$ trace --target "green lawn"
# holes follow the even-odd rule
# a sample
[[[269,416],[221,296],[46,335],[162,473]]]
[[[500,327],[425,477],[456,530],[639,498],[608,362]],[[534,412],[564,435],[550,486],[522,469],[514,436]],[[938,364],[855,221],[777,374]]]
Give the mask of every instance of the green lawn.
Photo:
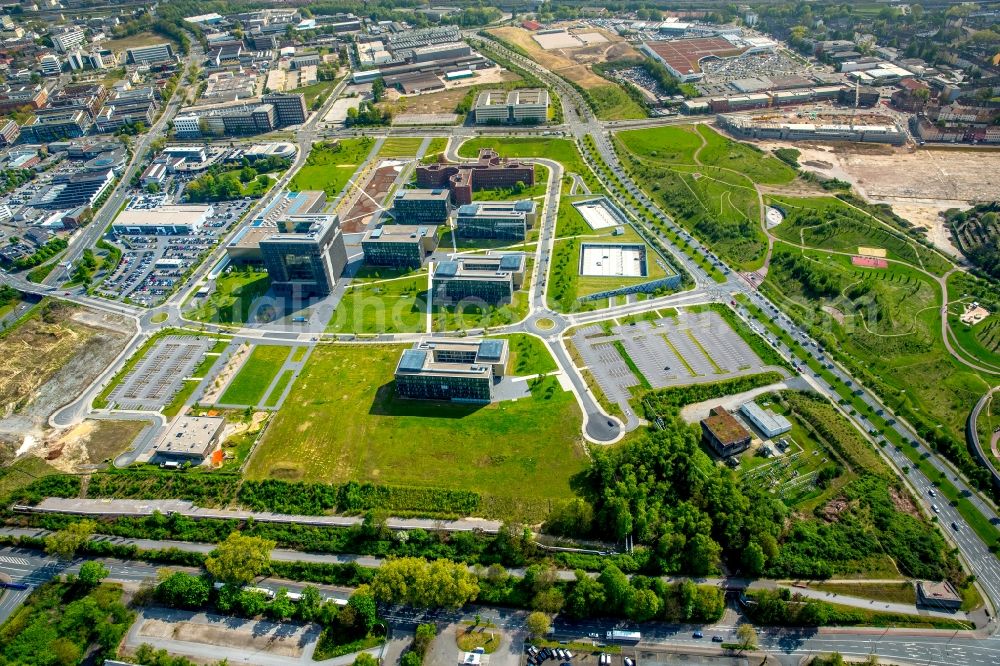
[[[426,295],[428,280],[426,271],[400,278],[375,280],[355,280],[345,293],[327,326],[327,332],[344,333],[372,333],[419,332],[426,331],[427,311]]]
[[[652,129],[630,130],[619,132],[615,135],[628,150],[637,156],[670,162],[685,164],[694,164],[694,152],[702,145],[702,140],[692,124],[680,126],[668,126]]]
[[[532,398],[483,406],[400,400],[394,394],[393,372],[404,346],[373,345],[357,346],[337,345],[317,347],[247,467],[248,477],[339,483],[352,479],[387,484],[474,490],[484,495],[488,514],[534,521],[546,514],[550,501],[572,498],[568,479],[586,466],[586,456],[580,444],[581,414],[571,394],[562,391],[553,377],[532,384]]]
[[[336,86],[337,81],[319,81],[314,84],[293,90],[291,92],[303,94],[305,98],[307,108],[311,110],[316,99],[322,97],[324,101],[328,93]]]
[[[448,142],[447,137],[436,137],[431,139],[421,163],[432,163],[438,161],[438,157],[446,150]]]
[[[237,270],[233,269],[219,276],[215,283],[215,289],[198,307],[186,312],[187,317],[196,321],[229,324],[242,324],[247,321],[253,302],[266,293],[270,286],[270,279],[267,273],[250,270]]]
[[[378,153],[379,157],[412,157],[416,156],[419,149],[423,142],[423,138],[417,137],[391,137],[385,139]]]
[[[482,148],[491,148],[504,157],[540,157],[560,162],[567,173],[572,172],[580,174],[592,192],[597,193],[602,191],[596,177],[584,161],[578,149],[572,140],[557,138],[510,137],[480,137],[463,142],[457,151],[461,157],[476,157]]]
[[[265,406],[272,407],[277,405],[280,400],[283,393],[294,375],[293,369],[284,371],[265,402]]]
[[[618,120],[639,119],[648,117],[645,111],[620,85],[612,83],[607,85],[597,86],[587,89],[585,93],[593,108],[597,117],[602,120]]]
[[[746,176],[757,184],[786,184],[792,182],[796,176],[795,170],[784,162],[766,153],[750,144],[734,141],[726,137],[707,125],[698,124],[695,129],[705,141],[705,147],[696,155],[701,164],[734,170]]]
[[[508,339],[509,351],[509,357],[507,372],[516,376],[525,376],[537,374],[543,374],[555,371],[557,367],[551,355],[541,340],[534,336],[526,334],[514,334],[501,337]]]
[[[364,161],[374,144],[374,140],[367,137],[362,138],[340,139],[340,141],[314,144],[305,164],[295,175],[288,186],[291,191],[313,190],[323,190],[329,199],[335,198],[343,189],[360,164]]]
[[[546,190],[548,175],[548,170],[545,166],[536,164],[534,168],[535,178],[535,184],[519,190],[515,188],[491,189],[478,190],[473,193],[473,201],[504,201],[530,199],[535,199],[538,207],[541,208]]]
[[[278,373],[289,355],[290,347],[279,345],[263,345],[259,344],[254,346],[252,352],[219,400],[221,404],[242,405],[256,405],[261,402],[270,384]]]

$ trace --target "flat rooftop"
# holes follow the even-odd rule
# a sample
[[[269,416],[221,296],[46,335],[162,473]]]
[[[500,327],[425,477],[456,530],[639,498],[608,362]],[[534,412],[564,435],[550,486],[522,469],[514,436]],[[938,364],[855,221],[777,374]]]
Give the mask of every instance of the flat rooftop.
[[[450,200],[450,191],[446,188],[436,188],[432,189],[408,189],[400,191],[395,195],[394,200],[442,200],[440,201]]]
[[[122,211],[113,222],[114,225],[129,226],[146,226],[151,227],[162,226],[199,225],[212,210],[212,205],[163,205],[155,208],[145,209],[127,209]]]
[[[508,342],[502,339],[475,339],[471,340],[429,339],[414,343],[413,347],[403,352],[396,370],[396,374],[418,374],[442,376],[473,376],[490,377],[493,373],[492,366],[506,363],[508,352]],[[438,358],[449,353],[475,353],[474,361],[466,363],[446,362]]]
[[[756,422],[769,431],[787,430],[791,428],[791,424],[786,417],[764,409],[756,403],[751,401],[742,405],[741,410],[748,416],[756,420]]]
[[[744,52],[744,48],[738,47],[726,39],[719,37],[698,38],[645,42],[646,47],[655,53],[676,71],[682,74],[702,73],[701,62],[704,58],[713,57],[723,58],[736,56]]]
[[[203,417],[181,416],[174,421],[154,448],[154,452],[159,454],[198,457],[205,457],[214,445],[216,436],[225,423],[225,419],[221,417]]]
[[[503,91],[496,90],[492,91],[483,91],[478,97],[476,103],[476,107],[501,106],[506,106],[507,102],[507,94]]]
[[[367,232],[363,239],[364,242],[407,243],[418,243],[424,238],[435,235],[438,227],[434,225],[404,225],[390,224],[378,227]]]
[[[548,94],[546,90],[542,89],[522,89],[512,91],[508,96],[508,103],[514,105],[529,105],[546,104],[548,100]]]
[[[536,206],[534,200],[525,200],[509,202],[476,202],[460,206],[458,210],[459,216],[502,216],[521,217],[535,212]]]
[[[470,279],[491,281],[496,280],[509,280],[514,272],[524,272],[525,258],[520,254],[488,256],[460,256],[450,261],[442,261],[435,265],[434,274],[434,279]]]
[[[735,443],[751,434],[728,411],[720,407],[716,407],[711,410],[710,416],[702,421],[722,444],[726,445]]]

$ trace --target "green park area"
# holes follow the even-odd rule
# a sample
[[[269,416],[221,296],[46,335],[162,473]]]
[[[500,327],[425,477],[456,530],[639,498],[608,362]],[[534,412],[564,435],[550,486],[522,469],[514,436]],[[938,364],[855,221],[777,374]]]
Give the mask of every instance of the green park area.
[[[376,482],[380,484],[471,490],[487,495],[488,514],[536,521],[546,513],[549,501],[572,498],[569,478],[586,467],[586,457],[580,441],[580,413],[572,394],[562,391],[554,377],[531,381],[531,398],[483,405],[401,400],[395,396],[393,373],[404,346],[336,346],[317,347],[247,467],[248,477],[336,483],[352,480]]]
[[[283,345],[270,345],[256,344],[248,357],[219,400],[221,404],[255,406],[262,401],[271,383],[277,375],[289,355],[291,348]]]
[[[288,186],[291,191],[315,190],[323,190],[329,199],[335,198],[343,189],[361,163],[365,160],[374,144],[374,140],[368,137],[343,139],[314,144],[305,164],[295,175]]]
[[[513,200],[534,199],[540,211],[546,191],[548,175],[548,170],[545,166],[536,164],[534,168],[534,185],[529,186],[478,190],[473,193],[473,201],[506,201]]]
[[[444,137],[435,137],[430,140],[425,154],[421,160],[422,163],[430,163],[437,162],[446,150],[448,142],[448,138]]]
[[[571,202],[589,198],[563,196],[560,200],[556,230],[556,241],[553,249],[547,296],[549,307],[564,312],[608,306],[608,299],[578,301],[584,296],[659,279],[667,275],[662,259],[639,235],[631,226],[625,226],[623,235],[614,235],[615,228],[592,229]],[[583,243],[643,244],[646,249],[647,277],[612,276],[580,276],[580,262]]]
[[[762,267],[768,245],[760,224],[762,213],[757,185],[786,185],[795,179],[795,171],[789,166],[749,145],[732,141],[705,125],[673,126],[618,132],[615,137],[619,156],[636,182],[648,183],[647,193],[682,225],[713,248],[724,259],[737,267],[752,270]]]
[[[362,334],[381,333],[422,332],[427,330],[427,309],[426,294],[428,287],[427,270],[402,272],[387,268],[380,270],[372,269],[362,277],[356,277],[345,292],[328,325],[326,331],[334,333],[355,333]]]
[[[265,294],[270,286],[270,279],[265,271],[229,269],[215,280],[214,290],[207,296],[197,301],[195,307],[184,314],[187,318],[200,322],[226,324],[245,324],[248,320],[253,302]]]
[[[384,140],[378,152],[378,157],[415,157],[425,139],[418,137],[391,137]]]

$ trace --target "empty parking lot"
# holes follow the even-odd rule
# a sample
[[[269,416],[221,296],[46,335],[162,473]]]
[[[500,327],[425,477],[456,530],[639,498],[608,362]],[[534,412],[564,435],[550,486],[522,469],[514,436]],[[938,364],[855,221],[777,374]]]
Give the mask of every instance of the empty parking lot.
[[[654,389],[687,384],[719,381],[734,377],[763,371],[765,366],[746,342],[715,311],[692,313],[681,311],[675,316],[623,326],[612,326],[609,330],[596,325],[581,329],[574,334],[573,342],[583,362],[589,369],[609,400],[620,403],[629,401],[631,387],[642,385],[644,381]],[[640,378],[630,366],[630,361],[642,376]]]
[[[213,339],[188,336],[168,336],[158,342],[138,363],[109,396],[109,401],[116,404],[119,409],[157,410],[165,406],[179,389],[184,378],[188,376],[214,343]]]

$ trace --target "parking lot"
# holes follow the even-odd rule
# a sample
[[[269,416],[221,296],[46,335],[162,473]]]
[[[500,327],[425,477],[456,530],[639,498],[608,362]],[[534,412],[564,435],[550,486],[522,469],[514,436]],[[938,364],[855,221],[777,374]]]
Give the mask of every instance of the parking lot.
[[[186,272],[199,263],[224,234],[236,224],[254,202],[245,200],[213,203],[214,211],[198,233],[184,236],[119,236],[112,241],[123,250],[122,260],[116,270],[100,284],[98,291],[102,296],[118,299],[125,299],[149,307],[159,304],[171,294]],[[150,208],[160,205],[164,195],[144,195],[133,201],[132,208]]]
[[[584,328],[574,334],[573,341],[582,359],[609,400],[619,403],[628,402],[631,388],[642,384],[642,378],[654,389],[687,384],[719,381],[743,375],[761,372],[765,366],[747,343],[714,311],[695,313],[681,311],[677,316],[604,329],[597,325]],[[628,361],[634,364],[642,376],[637,378]],[[629,359],[624,358],[619,349],[623,349]]]
[[[213,339],[188,336],[168,336],[157,342],[136,365],[133,369],[110,394],[109,401],[121,409],[158,410],[167,404],[180,388],[184,378],[188,377],[214,343]]]

